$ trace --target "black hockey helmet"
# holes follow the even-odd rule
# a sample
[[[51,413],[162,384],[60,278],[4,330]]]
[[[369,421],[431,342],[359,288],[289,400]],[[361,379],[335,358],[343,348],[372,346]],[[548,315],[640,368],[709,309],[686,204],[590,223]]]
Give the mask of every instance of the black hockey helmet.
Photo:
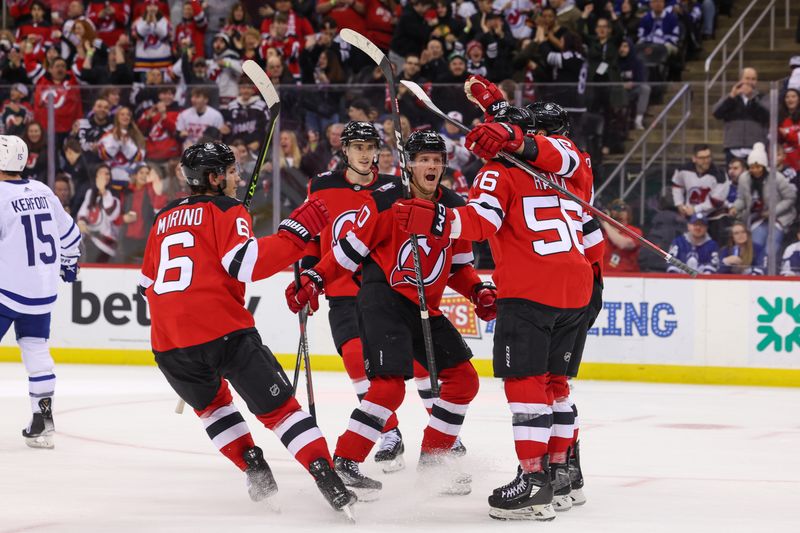
[[[229,145],[220,142],[206,142],[192,145],[184,151],[181,160],[181,165],[188,184],[193,187],[209,187],[208,176],[212,172],[218,175],[224,175],[229,167],[237,162],[235,156]]]
[[[415,155],[422,152],[438,152],[442,153],[446,160],[447,148],[444,139],[437,133],[431,130],[425,130],[423,131],[413,131],[407,140],[404,147],[407,155],[409,156],[409,160],[413,160]]]
[[[378,131],[372,123],[360,121],[351,121],[344,128],[341,135],[341,141],[343,146],[345,146],[351,142],[356,141],[373,141],[376,143],[376,147],[380,145],[381,140]]]
[[[559,135],[568,136],[570,132],[570,122],[568,114],[560,105],[550,102],[535,102],[528,105],[527,108],[533,116],[537,130],[545,130],[548,135]]]
[[[494,117],[495,122],[512,124],[519,126],[522,130],[524,135],[534,135],[536,132],[536,124],[534,115],[527,107],[507,106],[499,111]]]

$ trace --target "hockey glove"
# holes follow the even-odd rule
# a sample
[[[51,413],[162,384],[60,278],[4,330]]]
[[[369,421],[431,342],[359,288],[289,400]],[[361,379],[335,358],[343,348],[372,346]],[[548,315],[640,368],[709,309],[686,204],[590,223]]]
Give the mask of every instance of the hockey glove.
[[[497,307],[496,303],[497,293],[496,287],[492,283],[484,282],[474,286],[472,292],[471,301],[475,306],[475,313],[483,321],[488,322],[495,319],[497,314]]]
[[[399,228],[405,232],[439,238],[449,238],[451,230],[451,222],[455,216],[452,211],[441,204],[427,200],[414,198],[401,200],[394,203],[392,207],[394,216],[398,223]]]
[[[279,231],[292,238],[296,245],[301,248],[305,248],[306,244],[322,230],[328,223],[330,219],[328,211],[324,202],[315,198],[303,203],[290,214],[288,218],[283,220],[279,226]]]
[[[293,313],[298,313],[308,304],[312,312],[317,311],[319,307],[319,296],[324,285],[324,281],[321,275],[313,269],[309,269],[302,272],[300,276],[300,289],[296,287],[295,283],[291,283],[287,288],[285,292],[286,299],[288,306]]]
[[[490,123],[479,124],[468,133],[466,137],[466,147],[480,158],[488,160],[494,159],[500,151],[504,150],[512,154],[522,145],[524,138],[523,132],[519,126],[511,124],[494,122]]]
[[[478,75],[470,75],[466,81],[464,87],[467,99],[481,108],[486,114],[487,121],[489,121],[502,109],[509,106],[502,93],[495,84],[483,77]]]
[[[77,259],[70,258],[66,258],[62,257],[60,269],[60,275],[63,281],[67,283],[72,283],[76,281],[77,274],[79,269]]]

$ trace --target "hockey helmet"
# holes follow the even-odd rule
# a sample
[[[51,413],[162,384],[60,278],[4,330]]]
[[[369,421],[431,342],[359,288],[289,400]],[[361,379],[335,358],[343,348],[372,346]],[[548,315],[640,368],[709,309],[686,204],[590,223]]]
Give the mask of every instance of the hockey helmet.
[[[351,121],[344,128],[341,135],[341,143],[345,146],[354,141],[373,141],[376,143],[376,147],[380,145],[380,137],[378,131],[372,123],[360,121]]]
[[[229,167],[236,163],[235,155],[228,145],[221,142],[207,142],[193,145],[184,151],[181,160],[182,169],[188,184],[193,187],[205,187],[209,186],[208,177],[211,172],[219,175],[224,175]]]
[[[494,117],[494,122],[511,124],[519,126],[522,130],[524,135],[534,135],[536,132],[536,124],[534,115],[527,107],[507,106],[499,111]]]
[[[28,159],[28,148],[26,144],[20,137],[13,135],[0,135],[0,171],[11,173],[20,173],[25,169]]]
[[[568,136],[570,132],[570,122],[568,114],[560,105],[550,102],[535,102],[528,105],[527,108],[533,116],[537,130],[545,130],[548,135],[559,135]]]
[[[422,131],[413,131],[406,141],[404,148],[411,161],[416,154],[423,152],[437,152],[442,153],[446,161],[447,148],[444,139],[436,132],[429,130]]]

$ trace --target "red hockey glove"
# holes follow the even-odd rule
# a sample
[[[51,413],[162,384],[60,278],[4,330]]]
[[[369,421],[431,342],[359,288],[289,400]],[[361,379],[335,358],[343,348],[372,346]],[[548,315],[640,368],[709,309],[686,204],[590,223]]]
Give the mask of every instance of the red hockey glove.
[[[285,292],[286,299],[288,306],[293,313],[299,313],[308,303],[312,313],[318,310],[319,306],[319,296],[324,285],[324,281],[321,275],[313,269],[309,269],[302,272],[300,278],[300,288],[298,289],[293,281],[287,288]]]
[[[441,204],[427,200],[414,198],[401,200],[394,203],[392,207],[394,216],[398,223],[400,229],[409,233],[442,238],[449,238],[451,227],[450,223],[454,216],[452,211]]]
[[[291,213],[288,218],[283,220],[279,226],[279,233],[282,232],[292,238],[299,248],[305,248],[307,243],[314,237],[328,224],[330,217],[326,206],[324,202],[316,198],[314,198],[302,204]]]
[[[469,132],[466,137],[466,147],[480,158],[489,160],[495,158],[500,151],[504,150],[510,153],[515,152],[522,144],[524,140],[524,136],[520,127],[512,124],[491,122],[478,125]]]
[[[493,117],[502,109],[509,105],[502,93],[495,84],[483,77],[478,75],[470,75],[465,83],[464,88],[467,99],[479,106],[489,117]]]
[[[496,287],[490,283],[486,282],[475,285],[472,292],[471,302],[475,305],[475,314],[482,320],[488,322],[495,319],[497,314],[497,307],[496,303],[497,293]]]

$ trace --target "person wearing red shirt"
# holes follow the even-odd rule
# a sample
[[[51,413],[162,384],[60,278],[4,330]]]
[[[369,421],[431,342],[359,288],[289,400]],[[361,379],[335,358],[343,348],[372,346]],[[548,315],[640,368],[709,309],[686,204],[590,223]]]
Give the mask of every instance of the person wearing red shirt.
[[[55,110],[55,130],[58,136],[65,136],[70,132],[75,121],[83,117],[81,97],[78,85],[67,70],[67,63],[63,58],[58,57],[53,60],[46,74],[41,77],[36,84],[33,99],[33,104],[35,120],[41,124],[45,129],[49,128],[47,109],[49,95],[53,94],[53,103]]]
[[[388,52],[395,26],[402,11],[400,3],[393,0],[366,0],[365,5],[365,14],[366,36],[382,50]]]
[[[356,298],[366,370],[370,385],[365,397],[351,415],[347,430],[338,440],[334,457],[335,468],[347,485],[366,501],[377,498],[383,484],[363,475],[359,466],[366,458],[388,420],[401,404],[405,393],[404,380],[413,377],[413,360],[427,367],[414,265],[409,236],[398,228],[392,215],[391,205],[403,196],[402,184],[392,181],[373,191],[355,216],[353,226],[314,267],[303,272],[299,289],[291,284],[285,293],[290,307],[296,313],[308,303],[315,310],[320,290],[336,283],[339,276],[350,276],[361,267],[361,287]],[[471,243],[458,239],[426,237],[419,239],[420,264],[429,316],[434,356],[442,385],[439,397],[434,400],[428,425],[424,431],[419,467],[424,472],[436,475],[431,481],[445,494],[470,494],[471,476],[437,468],[452,458],[451,449],[457,438],[469,404],[477,393],[479,384],[477,374],[470,361],[472,354],[461,336],[439,307],[445,287],[449,286],[475,303],[478,316],[487,321],[494,318],[495,287],[481,282],[473,267]],[[438,184],[445,170],[446,148],[443,138],[430,130],[411,133],[405,146],[410,159],[412,195],[417,198],[435,199],[443,206],[453,207],[465,205],[461,197]]]
[[[364,17],[365,11],[365,6],[363,0],[320,0],[317,5],[317,13],[323,17],[328,16],[334,19],[340,29],[349,28],[361,34],[365,34],[367,28]]]
[[[245,283],[267,278],[301,257],[308,241],[328,223],[328,213],[322,201],[305,202],[280,224],[277,234],[259,238],[253,237],[251,216],[235,197],[237,184],[240,178],[234,154],[227,145],[217,142],[194,144],[185,151],[181,160],[182,171],[193,194],[169,204],[157,215],[147,241],[139,282],[151,312],[151,342],[157,365],[178,395],[196,411],[214,445],[246,474],[250,498],[259,502],[277,493],[277,485],[260,449],[254,443],[248,427],[233,401],[227,382],[233,384],[257,419],[276,434],[298,462],[311,473],[324,496],[336,511],[352,505],[355,499],[333,470],[327,444],[314,419],[299,407],[288,378],[269,349],[263,345],[252,315],[244,305]]]
[[[37,0],[31,4],[30,19],[22,23],[17,29],[15,39],[19,43],[25,40],[31,35],[35,35],[38,42],[49,43],[53,41],[53,28],[50,22],[45,19],[46,9],[43,3]]]
[[[467,137],[467,145],[477,156],[488,161],[474,179],[467,206],[448,210],[434,203],[417,200],[402,200],[393,207],[400,228],[412,233],[455,237],[472,241],[489,240],[496,266],[493,277],[498,287],[498,310],[495,328],[493,362],[495,376],[503,379],[506,396],[512,412],[515,446],[520,465],[515,480],[495,490],[489,498],[490,516],[502,519],[553,520],[556,506],[563,511],[571,507],[568,467],[569,447],[573,440],[574,416],[569,400],[567,374],[576,340],[585,330],[585,318],[593,288],[593,270],[584,252],[602,240],[598,225],[579,203],[562,196],[545,182],[495,157],[500,151],[515,152],[553,180],[587,202],[591,202],[593,177],[588,155],[580,151],[568,137],[569,121],[566,112],[557,104],[536,102],[527,108],[509,106],[496,86],[481,79],[479,92],[469,82],[465,87],[485,111],[491,108],[490,121],[475,127]]]
[[[199,0],[188,0],[183,3],[182,21],[176,27],[173,42],[173,54],[177,57],[182,56],[184,50],[191,44],[194,49],[195,57],[205,57],[204,44],[205,34],[208,24],[205,12]]]
[[[607,240],[604,257],[603,266],[605,272],[640,272],[638,257],[641,245],[639,241],[623,233],[607,222],[601,220],[601,225]],[[621,199],[615,199],[609,206],[609,215],[638,235],[642,236],[642,229],[631,225],[632,215],[630,206]]]
[[[180,154],[180,144],[177,139],[176,132],[177,117],[181,110],[180,106],[175,101],[175,88],[171,86],[161,86],[158,90],[158,102],[145,111],[137,122],[138,127],[142,132],[146,132],[146,152],[148,160],[161,162],[177,158]]]
[[[97,35],[104,43],[108,47],[110,48],[116,45],[119,39],[124,33],[131,19],[131,7],[130,0],[105,0],[103,1],[90,1],[87,13],[89,18],[95,26]]]
[[[286,13],[279,12],[275,14],[273,23],[270,27],[270,32],[267,36],[263,38],[260,50],[260,54],[266,63],[269,58],[268,53],[269,49],[274,49],[283,60],[294,81],[299,83],[301,74],[300,69],[300,63],[299,59],[303,44],[298,38],[292,35],[288,34],[288,17]]]
[[[287,34],[297,37],[301,42],[305,42],[306,37],[315,34],[314,30],[310,22],[304,17],[295,12],[292,8],[292,4],[291,0],[275,0],[275,11],[278,13],[285,13],[287,16],[287,23],[288,25]],[[262,22],[260,28],[260,32],[263,38],[267,38],[273,21],[273,17],[266,17]]]

